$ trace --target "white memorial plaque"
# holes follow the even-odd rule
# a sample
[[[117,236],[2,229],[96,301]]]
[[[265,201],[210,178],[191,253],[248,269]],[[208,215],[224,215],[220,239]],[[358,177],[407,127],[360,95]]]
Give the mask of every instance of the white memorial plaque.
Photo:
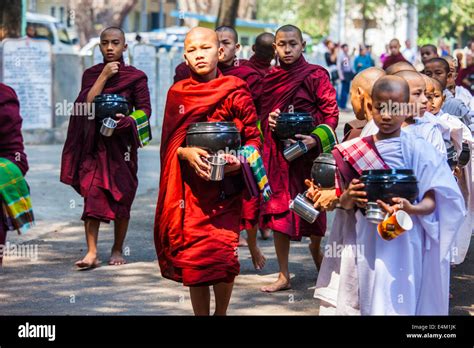
[[[26,39],[7,39],[3,41],[3,82],[13,88],[17,94],[20,102],[20,111],[23,118],[23,129],[44,129],[53,127],[52,84],[53,84],[52,71],[52,49],[49,41],[45,40],[24,38]]]

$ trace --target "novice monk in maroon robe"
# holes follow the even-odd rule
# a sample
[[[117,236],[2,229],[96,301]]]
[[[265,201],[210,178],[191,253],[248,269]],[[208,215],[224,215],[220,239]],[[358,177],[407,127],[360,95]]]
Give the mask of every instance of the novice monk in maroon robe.
[[[131,206],[135,196],[138,184],[137,173],[137,150],[140,145],[137,128],[134,119],[120,114],[115,115],[119,120],[117,127],[111,137],[102,136],[99,131],[100,127],[95,119],[89,115],[72,114],[70,121],[66,142],[63,150],[61,172],[61,182],[72,186],[85,199],[83,217],[85,227],[88,251],[85,257],[75,264],[80,268],[92,268],[97,266],[99,262],[97,254],[97,241],[100,222],[114,221],[115,239],[109,264],[118,265],[125,263],[122,253],[123,243],[127,232]],[[104,30],[101,35],[100,47],[105,62],[94,66],[84,72],[81,91],[75,103],[92,103],[96,95],[103,94],[119,94],[126,97],[129,102],[130,109],[141,110],[150,118],[151,108],[146,76],[142,71],[124,64],[122,56],[127,47],[123,31],[119,28],[112,27]]]
[[[9,160],[18,166],[24,176],[28,170],[28,164],[27,157],[24,151],[23,139],[21,130],[22,124],[22,118],[20,114],[20,107],[18,98],[14,90],[5,84],[0,83],[0,158],[4,158]],[[0,246],[4,246],[6,241],[7,227],[2,208],[2,203],[0,200]],[[3,252],[0,255],[0,266],[2,263]]]
[[[305,181],[310,175],[313,160],[323,149],[318,137],[299,135],[295,136],[302,140],[310,150],[304,155],[289,163],[283,156],[283,143],[272,133],[280,112],[309,112],[313,117],[316,125],[325,124],[334,130],[337,126],[339,113],[336,101],[336,93],[330,82],[329,76],[326,70],[320,66],[307,63],[302,54],[305,47],[301,32],[298,28],[291,25],[285,25],[277,31],[274,45],[281,65],[275,68],[264,78],[262,96],[260,101],[262,125],[262,130],[265,141],[263,158],[273,193],[272,198],[266,203],[262,204],[263,225],[274,230],[274,239],[280,270],[278,281],[269,286],[262,287],[262,291],[271,292],[290,288],[288,261],[290,240],[299,240],[304,236],[311,236],[310,248],[317,267],[323,258],[319,248],[320,241],[326,230],[326,217],[324,213],[319,216],[314,224],[310,224],[301,219],[289,209],[290,200],[306,190]]]
[[[272,67],[271,63],[275,58],[275,51],[273,47],[274,35],[268,32],[264,32],[256,37],[255,44],[251,47],[254,53],[248,60],[240,59],[241,65],[249,66],[258,72],[262,78],[269,72]]]
[[[398,62],[408,62],[404,57],[400,51],[400,43],[398,39],[392,39],[389,44],[390,53],[391,53],[385,60],[383,64],[383,68],[384,70],[388,68],[390,66]]]
[[[235,76],[247,82],[249,88],[251,92],[255,105],[257,105],[257,101],[260,95],[261,89],[261,78],[260,74],[249,66],[240,65],[241,60],[236,58],[236,54],[240,48],[238,41],[238,34],[233,27],[226,26],[222,26],[215,29],[219,40],[220,45],[223,49],[223,57],[219,59],[218,68],[225,76],[230,75]],[[240,236],[239,245],[243,246],[247,245],[249,249],[255,269],[260,270],[265,266],[266,259],[257,244],[258,219],[259,213],[259,197],[254,197],[244,200],[243,204],[241,230],[246,230],[248,238],[247,242],[243,236]]]
[[[163,124],[162,145],[160,153],[161,165],[160,186],[155,221],[155,243],[161,272],[164,277],[182,283],[190,288],[191,301],[195,315],[210,315],[210,285],[213,286],[216,301],[215,315],[225,315],[231,296],[234,279],[239,274],[238,249],[239,229],[243,195],[244,181],[239,160],[234,155],[224,154],[228,162],[223,182],[209,181],[210,167],[202,158],[209,156],[205,150],[194,147],[186,147],[186,132],[189,125],[198,122],[234,121],[240,131],[243,145],[250,145],[258,150],[261,146],[259,132],[256,126],[257,115],[246,82],[232,76],[223,76],[217,69],[218,59],[222,57],[224,49],[220,47],[216,33],[209,29],[198,27],[191,30],[186,36],[184,56],[192,72],[192,76],[173,85],[168,93]]]

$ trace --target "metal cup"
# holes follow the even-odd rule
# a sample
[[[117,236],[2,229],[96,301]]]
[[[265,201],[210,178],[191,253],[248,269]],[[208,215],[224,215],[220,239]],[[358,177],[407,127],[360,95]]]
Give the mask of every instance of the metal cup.
[[[306,221],[310,223],[314,223],[320,213],[317,209],[315,209],[312,202],[306,197],[306,193],[298,194],[293,201],[289,205],[290,210],[294,211],[297,215]]]
[[[378,205],[376,202],[368,202],[367,204],[366,215],[366,219],[370,222],[374,224],[378,224],[385,220],[386,214]]]
[[[212,181],[222,181],[224,178],[224,168],[226,164],[227,163],[225,159],[216,155],[212,156],[211,156],[206,159],[209,163],[211,168],[210,179]]]
[[[103,120],[102,125],[100,129],[100,132],[103,136],[110,137],[113,133],[117,125],[117,121],[109,117]]]
[[[292,145],[285,149],[283,153],[286,160],[290,162],[308,152],[308,150],[305,144],[301,141],[297,141],[296,143]]]

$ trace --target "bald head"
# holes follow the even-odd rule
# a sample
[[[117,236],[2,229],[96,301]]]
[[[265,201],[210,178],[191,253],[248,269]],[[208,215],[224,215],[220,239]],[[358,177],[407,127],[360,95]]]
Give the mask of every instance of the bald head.
[[[238,34],[236,30],[233,27],[229,26],[220,26],[215,29],[216,34],[217,33],[222,32],[228,32],[232,34],[235,43],[239,42],[238,41]]]
[[[393,64],[386,68],[386,70],[385,70],[388,75],[392,75],[400,71],[408,70],[415,71],[416,71],[415,67],[411,64],[407,62],[405,62],[401,61],[403,62],[398,62]]]
[[[208,28],[200,27],[195,27],[188,32],[185,38],[184,43],[185,51],[188,46],[194,43],[199,42],[209,42],[219,47],[219,41],[216,32]]]
[[[404,79],[409,83],[412,81],[422,81],[424,84],[424,80],[423,75],[415,71],[407,70],[402,70],[404,71],[400,71],[393,75],[400,77]]]
[[[276,34],[275,32],[275,37],[281,32],[286,32],[284,33],[292,32],[296,33],[299,39],[303,42],[303,36],[301,30],[297,27],[293,25],[289,24],[285,25],[284,25],[277,29]]]
[[[443,93],[443,88],[441,83],[436,79],[430,78],[428,77],[430,80],[433,86],[434,90],[439,92],[442,93]]]
[[[406,80],[398,76],[388,75],[380,78],[376,81],[373,87],[372,94],[372,99],[381,102],[387,102],[391,100],[404,103],[408,103],[410,98],[410,93],[409,86]]]
[[[370,95],[372,92],[372,88],[376,80],[385,75],[384,70],[376,67],[371,67],[366,69],[365,69],[356,75],[352,81],[351,89],[356,89],[361,88]]]
[[[123,30],[119,27],[108,27],[101,32],[100,36],[100,40],[101,40],[106,36],[109,34],[115,34],[120,36],[124,43],[125,41],[125,34]]]
[[[256,56],[261,59],[271,61],[275,55],[275,51],[273,47],[273,44],[275,37],[274,35],[270,33],[264,32],[264,33],[257,35],[255,43],[252,47],[253,51],[254,51]]]
[[[352,81],[350,92],[350,96],[351,102],[356,118],[360,120],[364,120],[365,119],[370,120],[371,118],[370,112],[368,110],[367,105],[369,104],[373,86],[375,82],[381,77],[385,75],[384,70],[374,67],[369,68],[365,69],[356,75]]]

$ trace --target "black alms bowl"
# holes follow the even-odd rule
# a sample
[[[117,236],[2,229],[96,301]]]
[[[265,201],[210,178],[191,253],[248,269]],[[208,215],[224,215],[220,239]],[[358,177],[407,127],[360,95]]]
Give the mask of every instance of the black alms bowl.
[[[335,173],[336,165],[335,160],[332,154],[328,153],[322,153],[313,161],[313,165],[311,171],[311,176],[315,183],[323,188],[329,189],[335,187]]]
[[[103,94],[97,95],[94,99],[95,115],[95,119],[101,124],[104,118],[110,117],[116,119],[115,115],[119,113],[126,115],[130,114],[129,113],[129,105],[127,100],[124,96],[116,94]]]
[[[387,203],[392,203],[392,198],[399,197],[405,198],[411,202],[412,202],[417,198],[419,191],[418,192],[417,180],[412,169],[389,169],[387,170],[371,170],[363,171],[360,179],[365,185],[364,189],[367,193],[367,198],[369,202],[375,202],[379,199]]]
[[[186,141],[187,146],[197,147],[202,148],[212,153],[217,153],[221,151],[237,150],[241,145],[241,136],[234,122],[198,122],[190,125],[187,130]]]
[[[298,112],[293,113],[281,113],[277,121],[275,130],[275,134],[279,139],[283,140],[293,138],[295,134],[299,134],[308,135],[314,130],[314,120],[312,116],[308,113]]]

